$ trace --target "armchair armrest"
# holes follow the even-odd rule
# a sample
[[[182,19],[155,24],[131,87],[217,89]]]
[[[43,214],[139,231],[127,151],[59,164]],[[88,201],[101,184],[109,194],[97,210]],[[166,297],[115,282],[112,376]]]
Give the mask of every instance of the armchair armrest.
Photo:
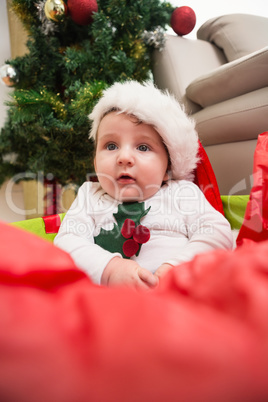
[[[226,64],[221,66],[209,73],[201,76],[193,81],[186,89],[186,96],[192,101],[204,107],[212,105],[268,86],[268,76],[267,72],[268,58],[268,46],[264,48]]]

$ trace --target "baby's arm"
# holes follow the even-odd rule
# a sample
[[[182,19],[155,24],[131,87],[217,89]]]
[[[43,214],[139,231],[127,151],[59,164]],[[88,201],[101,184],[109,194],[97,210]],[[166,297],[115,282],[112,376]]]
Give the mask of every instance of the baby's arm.
[[[88,274],[88,275],[95,283],[100,284],[102,274],[104,269],[111,259],[116,256],[120,256],[120,253],[112,253],[102,248],[94,243],[94,233],[95,223],[91,213],[92,209],[91,201],[93,198],[94,188],[92,189],[91,183],[86,183],[80,187],[77,196],[71,207],[66,214],[64,218],[58,233],[54,240],[54,244],[69,253],[78,267],[79,268]]]
[[[119,258],[121,257],[113,257],[110,261],[105,268],[102,275],[101,283],[108,286],[125,285],[139,289],[147,289],[155,287],[158,283],[158,277],[153,274],[149,271],[141,267],[135,261]]]
[[[173,266],[177,266],[192,259],[195,255],[211,251],[215,249],[231,249],[233,245],[233,240],[230,225],[223,215],[214,209],[206,199],[204,195],[199,188],[192,183],[186,182],[181,182],[177,192],[178,195],[175,201],[177,204],[177,210],[183,220],[183,224],[181,226],[185,231],[184,235],[189,239],[182,249],[178,249],[177,255],[167,259],[161,266],[156,269],[155,274],[159,279],[165,275]]]
[[[165,262],[175,266],[193,259],[194,256],[217,249],[232,249],[233,245],[233,239],[230,225],[226,218],[219,212],[215,210],[207,200],[202,192],[195,184],[182,181],[180,184],[180,190],[175,201],[177,204],[177,210],[183,220],[184,235],[189,239],[183,248],[184,249],[178,250],[177,256],[170,259]]]

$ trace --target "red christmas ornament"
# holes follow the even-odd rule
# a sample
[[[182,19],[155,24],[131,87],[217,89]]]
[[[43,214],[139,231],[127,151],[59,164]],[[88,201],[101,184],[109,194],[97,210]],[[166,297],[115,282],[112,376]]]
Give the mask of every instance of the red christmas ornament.
[[[67,7],[68,5],[68,10],[71,17],[74,22],[79,25],[89,25],[92,21],[92,14],[98,11],[98,6],[96,0],[68,0]]]
[[[150,232],[148,228],[142,225],[138,225],[135,229],[133,234],[133,238],[137,243],[142,244],[146,243],[150,238]]]
[[[123,224],[122,228],[121,229],[121,233],[123,237],[128,239],[132,237],[135,227],[135,223],[134,221],[130,219],[126,219]]]
[[[139,248],[139,244],[134,240],[132,239],[130,239],[125,241],[122,248],[124,253],[126,257],[131,257],[136,254]]]
[[[180,36],[186,35],[190,33],[193,29],[195,27],[196,21],[196,17],[195,13],[192,8],[191,8],[187,6],[181,6],[183,7],[179,7],[174,10],[171,16],[171,26],[175,33]]]

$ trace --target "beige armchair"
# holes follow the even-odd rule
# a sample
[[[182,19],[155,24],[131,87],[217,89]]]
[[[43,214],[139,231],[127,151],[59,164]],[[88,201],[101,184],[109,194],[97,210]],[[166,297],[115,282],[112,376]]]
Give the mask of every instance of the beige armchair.
[[[156,85],[162,89],[168,89],[184,105],[186,110],[195,120],[198,133],[201,141],[209,157],[215,173],[221,194],[249,194],[252,184],[252,177],[253,157],[258,135],[264,131],[268,131],[268,18],[244,14],[233,14],[212,19],[205,23],[198,31],[196,40],[186,38],[173,35],[167,35],[165,48],[161,51],[155,51],[153,72]]]

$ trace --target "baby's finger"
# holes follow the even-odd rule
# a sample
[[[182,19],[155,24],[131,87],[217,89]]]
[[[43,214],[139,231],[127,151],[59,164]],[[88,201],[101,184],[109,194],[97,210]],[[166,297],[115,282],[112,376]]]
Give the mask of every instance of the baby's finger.
[[[154,287],[158,285],[159,281],[158,276],[157,278],[154,274],[147,270],[143,268],[141,268],[138,270],[138,274],[141,280],[146,283],[149,287]]]

